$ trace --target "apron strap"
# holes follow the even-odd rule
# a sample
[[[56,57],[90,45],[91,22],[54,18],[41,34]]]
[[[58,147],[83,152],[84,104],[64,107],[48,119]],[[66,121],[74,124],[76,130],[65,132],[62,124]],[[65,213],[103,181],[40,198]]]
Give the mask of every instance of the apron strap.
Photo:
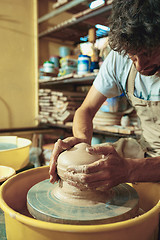
[[[127,93],[133,94],[134,96],[134,91],[135,79],[137,72],[137,71],[133,63],[132,63],[129,74],[127,80],[126,85],[126,89]]]

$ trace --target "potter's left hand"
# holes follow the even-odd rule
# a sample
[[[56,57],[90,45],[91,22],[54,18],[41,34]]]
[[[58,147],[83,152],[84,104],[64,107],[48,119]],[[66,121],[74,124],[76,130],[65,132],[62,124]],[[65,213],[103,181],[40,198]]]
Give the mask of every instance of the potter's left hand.
[[[65,174],[66,179],[69,184],[77,187],[82,185],[86,187],[87,188],[99,188],[104,187],[102,188],[108,189],[121,183],[123,183],[127,181],[128,177],[127,178],[128,172],[128,160],[130,159],[120,157],[118,153],[116,151],[113,146],[109,145],[105,146],[98,145],[96,146],[87,148],[86,150],[91,154],[95,154],[102,155],[101,159],[89,165],[73,166],[68,167],[67,171]]]
[[[56,171],[57,160],[60,153],[65,150],[69,149],[75,145],[81,142],[85,142],[85,140],[74,137],[69,137],[63,140],[59,139],[58,139],[54,146],[54,148],[52,152],[50,163],[50,168],[49,172],[50,176],[50,182],[53,183],[56,181],[58,181],[59,178]]]

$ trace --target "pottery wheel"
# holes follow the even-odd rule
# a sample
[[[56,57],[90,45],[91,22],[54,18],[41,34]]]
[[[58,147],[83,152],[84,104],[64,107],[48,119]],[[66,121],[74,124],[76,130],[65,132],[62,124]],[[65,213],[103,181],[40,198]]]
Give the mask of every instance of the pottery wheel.
[[[57,223],[72,224],[96,224],[111,223],[119,221],[123,221],[136,216],[138,209],[138,196],[136,191],[132,187],[127,184],[121,184],[113,188],[111,197],[105,202],[99,202],[93,205],[85,204],[80,206],[77,204],[71,204],[65,201],[58,199],[54,194],[54,189],[57,187],[58,183],[52,184],[49,182],[49,178],[35,185],[28,191],[27,198],[27,206],[29,211],[33,217],[40,220]]]

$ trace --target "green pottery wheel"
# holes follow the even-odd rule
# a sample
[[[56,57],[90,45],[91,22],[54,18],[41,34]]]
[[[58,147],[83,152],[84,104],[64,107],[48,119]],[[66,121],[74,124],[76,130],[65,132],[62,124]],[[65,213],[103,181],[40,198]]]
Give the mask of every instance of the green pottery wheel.
[[[126,220],[137,216],[137,212],[139,208],[139,199],[136,191],[132,187],[127,184],[121,184],[113,188],[110,198],[105,201],[107,202],[98,202],[94,205],[86,204],[80,205],[76,204],[71,204],[64,200],[58,198],[54,195],[54,191],[57,187],[59,183],[52,184],[49,182],[49,178],[35,185],[28,191],[27,198],[27,206],[30,213],[34,218],[45,221],[49,222],[69,224],[76,224],[81,225],[111,223]]]

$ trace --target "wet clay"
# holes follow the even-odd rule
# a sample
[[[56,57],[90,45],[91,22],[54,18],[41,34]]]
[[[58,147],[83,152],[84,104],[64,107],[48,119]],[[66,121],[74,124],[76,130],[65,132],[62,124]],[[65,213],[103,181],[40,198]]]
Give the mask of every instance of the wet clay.
[[[71,149],[64,152],[59,155],[57,163],[57,172],[60,178],[59,184],[58,184],[56,188],[53,189],[53,193],[57,198],[72,204],[83,205],[88,205],[97,204],[97,202],[101,202],[105,203],[111,196],[112,194],[112,190],[107,191],[103,188],[99,188],[91,190],[87,188],[88,187],[83,184],[83,180],[77,187],[72,186],[67,183],[67,180],[64,174],[66,170],[69,166],[74,166],[87,165],[93,163],[98,160],[102,158],[102,156],[100,155],[95,154],[91,154],[85,149],[91,145],[89,145],[85,143],[81,143],[76,145],[72,148]],[[72,175],[75,172],[71,172]]]

